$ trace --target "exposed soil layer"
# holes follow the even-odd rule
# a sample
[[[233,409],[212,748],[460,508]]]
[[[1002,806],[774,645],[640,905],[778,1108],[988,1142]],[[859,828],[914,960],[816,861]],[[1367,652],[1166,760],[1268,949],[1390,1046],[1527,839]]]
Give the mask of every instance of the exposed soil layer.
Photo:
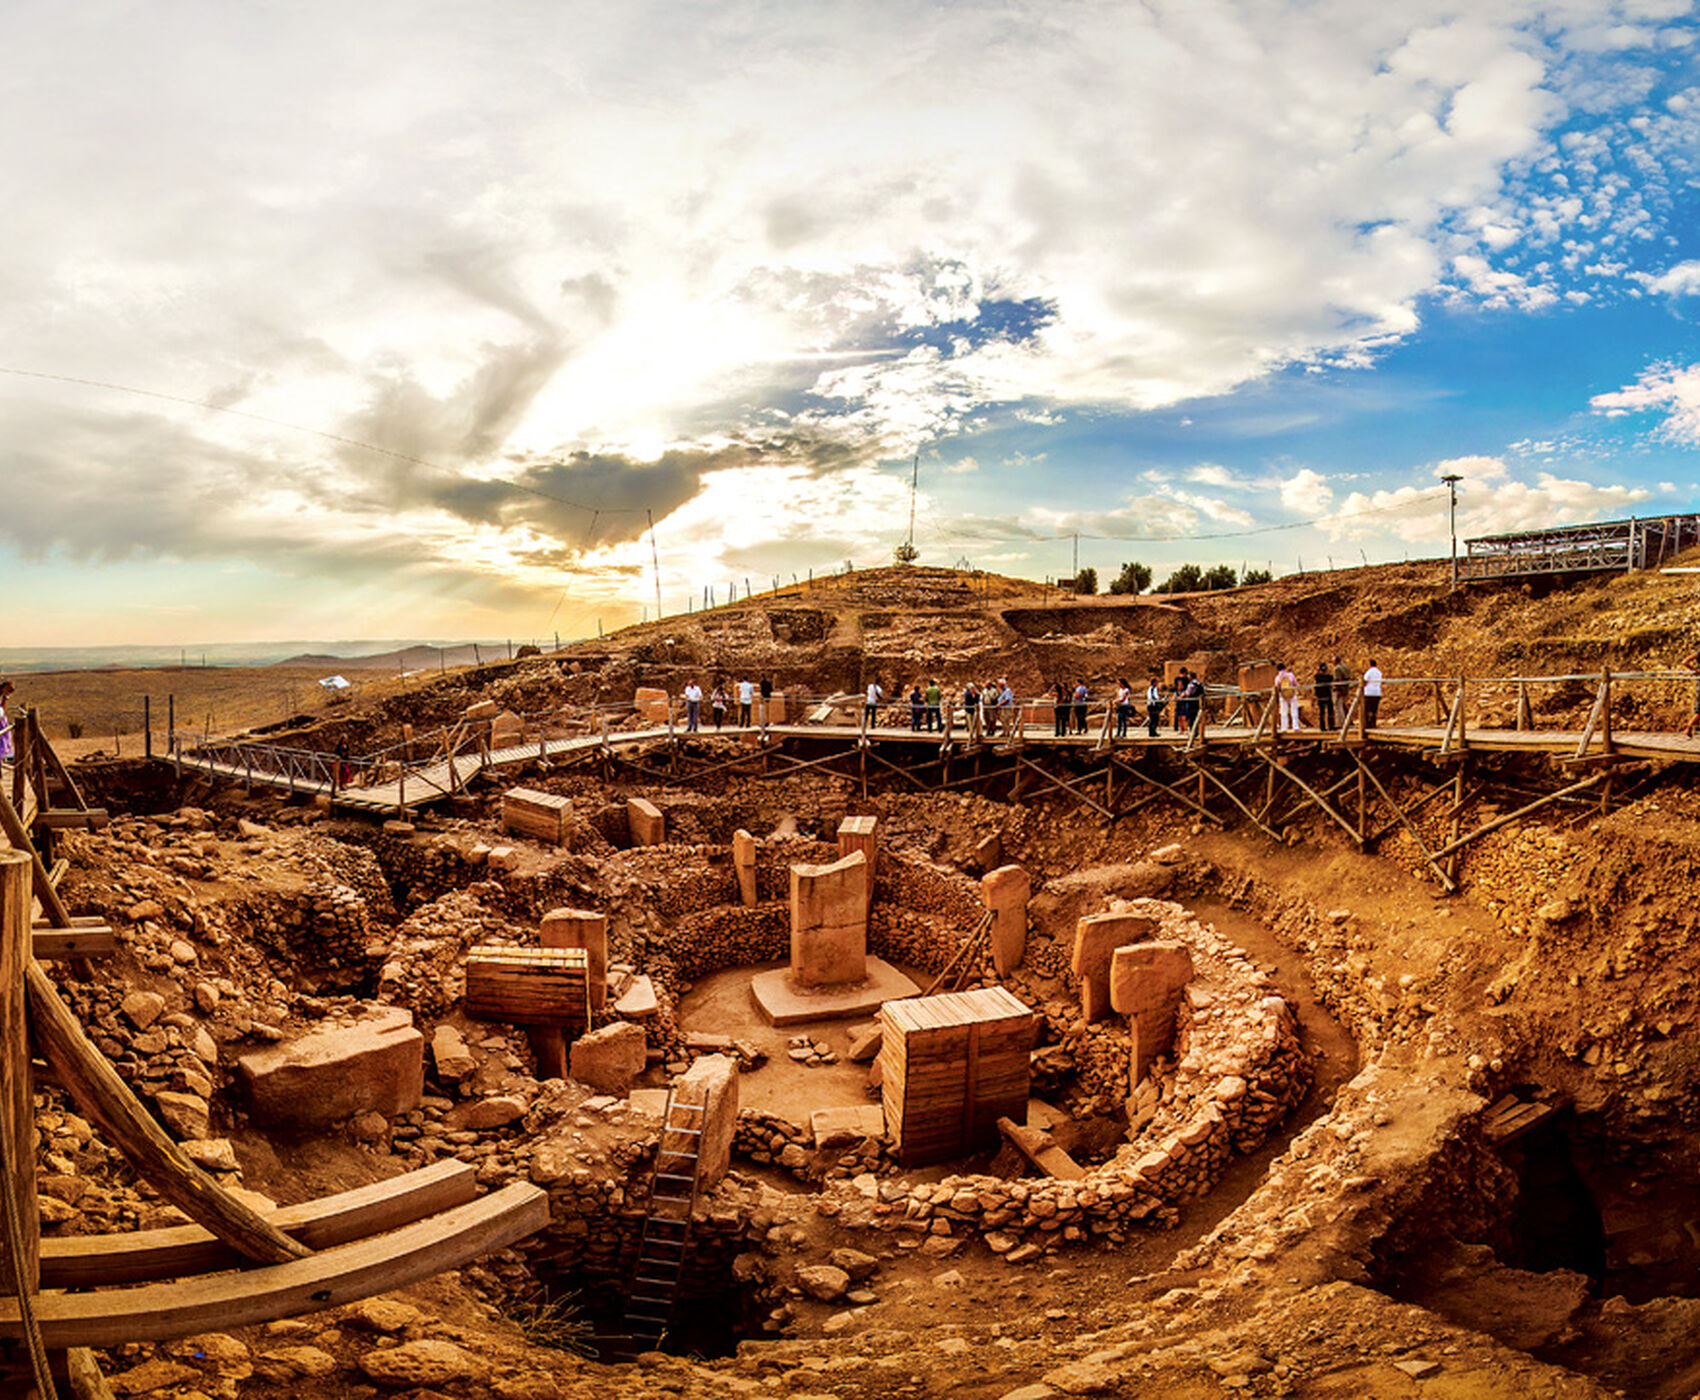
[[[530,1179],[550,1192],[551,1229],[527,1244],[388,1299],[186,1343],[120,1348],[101,1357],[121,1394],[322,1398],[391,1392],[501,1400],[578,1395],[1121,1396],[1692,1396],[1700,1385],[1700,1170],[1694,1088],[1700,1049],[1700,915],[1690,894],[1700,859],[1700,796],[1681,767],[1638,774],[1606,814],[1591,800],[1508,825],[1464,853],[1460,896],[1442,897],[1409,835],[1362,855],[1314,816],[1289,822],[1281,840],[1204,827],[1159,801],[1108,827],[1060,793],[1025,804],[802,774],[769,784],[718,774],[695,789],[542,769],[505,776],[570,798],[572,839],[558,849],[502,835],[494,784],[405,831],[347,822],[284,800],[172,788],[158,770],[86,770],[122,815],[108,832],[62,837],[72,912],[110,918],[122,950],[92,983],[63,974],[64,991],[118,1070],[226,1180],[290,1203],[452,1156],[473,1164],[484,1187]],[[1660,575],[1444,593],[1432,564],[1296,578],[1220,596],[1057,602],[1040,587],[926,571],[884,571],[625,633],[570,652],[435,677],[297,737],[309,745],[366,744],[453,718],[478,698],[519,710],[605,703],[694,671],[772,672],[783,686],[853,691],[869,677],[1004,675],[1035,688],[1059,672],[1100,679],[1185,655],[1212,664],[1341,649],[1403,675],[1668,666],[1700,625],[1700,602]],[[1004,1152],[903,1172],[878,1138],[816,1143],[814,1109],[874,1103],[844,1025],[773,1031],[750,1009],[748,972],[782,957],[786,867],[823,855],[843,815],[876,815],[891,862],[872,940],[926,982],[971,925],[984,837],[1034,877],[1029,963],[1010,979],[1042,1014],[1035,1082],[1089,1178],[1066,1196]],[[1127,1028],[1083,1025],[1066,950],[1075,919],[1152,896],[1179,906],[1244,955],[1199,958],[1287,1007],[1304,1053],[1309,1085],[1267,1139],[1226,1159],[1206,1194],[1105,1215],[1117,1153],[1180,1110],[1185,1064],[1163,1062],[1145,1099],[1116,1079]],[[459,969],[472,944],[534,942],[541,913],[562,904],[606,911],[615,965],[653,982],[652,1059],[630,1101],[538,1075],[524,1030],[465,1017]],[[629,1277],[658,1128],[642,1097],[693,1060],[693,1030],[751,1043],[731,1176],[703,1202],[678,1347],[619,1364],[585,1355],[588,1322]],[[255,1048],[347,1017],[372,1000],[457,1033],[466,1063],[430,1056],[421,1107],[287,1134],[252,1119],[233,1066]],[[145,1228],[173,1218],[52,1089],[40,1089],[40,1177],[48,1235]],[[1541,759],[1485,765],[1476,814],[1553,783]],[[760,904],[742,911],[726,845],[740,827],[762,838]],[[665,813],[673,844],[633,849],[621,823],[630,795],[648,795]],[[1644,722],[1670,723],[1692,693],[1665,679],[1628,691]],[[1593,697],[1584,683],[1535,696],[1536,713],[1576,721]],[[1493,1115],[1507,1103],[1531,1106],[1534,1126],[1507,1138]],[[1396,793],[1433,778],[1420,755],[1388,773]],[[576,1287],[587,1300],[577,1320],[535,1300]],[[825,1064],[791,1056],[800,1032],[831,1053]],[[1482,688],[1484,711],[1516,702]]]

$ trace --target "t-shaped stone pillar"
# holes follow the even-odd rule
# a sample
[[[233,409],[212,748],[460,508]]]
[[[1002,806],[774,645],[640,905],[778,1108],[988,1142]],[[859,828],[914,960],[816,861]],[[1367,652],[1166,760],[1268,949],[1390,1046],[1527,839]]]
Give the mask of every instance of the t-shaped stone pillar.
[[[576,909],[560,908],[544,913],[540,925],[540,944],[546,948],[582,948],[587,953],[587,974],[590,1006],[595,1011],[602,1010],[606,1000],[608,955],[607,916],[600,912]]]
[[[1190,951],[1178,941],[1156,941],[1115,948],[1109,973],[1110,999],[1114,1010],[1128,1017],[1133,1041],[1130,1087],[1136,1088],[1144,1078],[1151,1061],[1171,1048],[1175,1033],[1175,1020],[1182,991],[1194,974]]]
[[[1029,874],[1019,865],[1004,865],[984,876],[981,881],[982,898],[992,917],[990,940],[994,968],[998,976],[1005,976],[1020,964],[1024,958],[1027,930],[1027,906],[1031,891]]]
[[[745,907],[754,907],[758,901],[756,865],[757,859],[757,844],[755,839],[747,830],[739,829],[734,834],[732,844],[732,857],[738,883],[741,903]]]
[[[1103,913],[1078,920],[1071,967],[1080,980],[1082,1013],[1088,1023],[1106,1018],[1113,1010],[1110,992],[1110,971],[1113,954],[1118,947],[1139,942],[1157,931],[1157,921],[1145,916],[1111,913]]]
[[[675,1121],[665,1127],[700,1128],[701,1137],[695,1141],[698,1159],[697,1190],[711,1191],[729,1171],[732,1145],[739,1113],[739,1090],[736,1060],[720,1054],[699,1057],[674,1084]],[[664,1138],[663,1149],[692,1146],[688,1133]],[[701,1116],[677,1111],[684,1104],[700,1105]]]
[[[800,988],[862,981],[866,971],[868,860],[860,850],[829,866],[791,865],[791,942],[790,973],[792,982]]]
[[[627,806],[628,827],[631,841],[634,846],[647,846],[664,844],[665,838],[665,821],[663,813],[648,799],[635,797],[628,799]]]
[[[870,913],[878,862],[878,821],[874,816],[854,816],[842,818],[837,831],[838,848],[841,859],[859,851],[865,856],[868,868],[866,905]]]

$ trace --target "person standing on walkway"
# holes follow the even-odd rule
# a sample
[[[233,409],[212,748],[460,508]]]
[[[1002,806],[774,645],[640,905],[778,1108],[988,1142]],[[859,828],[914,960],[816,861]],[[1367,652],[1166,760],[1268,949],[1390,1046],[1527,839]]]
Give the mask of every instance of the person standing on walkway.
[[[1014,694],[1007,678],[999,678],[996,704],[1000,713],[1000,726],[1006,734],[1015,734],[1015,725]]]
[[[1146,699],[1148,736],[1154,738],[1159,736],[1159,726],[1161,715],[1165,702],[1159,673],[1151,672],[1149,678]]]
[[[1333,730],[1336,726],[1333,698],[1334,692],[1334,675],[1325,659],[1319,659],[1313,677],[1317,710],[1317,726],[1323,730]]]
[[[1196,727],[1201,714],[1205,698],[1205,686],[1200,673],[1188,673],[1185,690],[1188,705],[1187,718],[1187,728],[1189,732]]]
[[[9,763],[14,759],[15,751],[12,724],[5,708],[15,690],[14,684],[8,680],[2,680],[0,684],[0,761]]]
[[[685,687],[683,693],[686,708],[687,732],[695,732],[699,729],[700,709],[703,697],[702,689],[696,680],[692,679]]]
[[[746,678],[739,681],[737,685],[739,708],[739,715],[738,724],[742,727],[749,727],[751,723],[754,697],[754,688],[751,682]]]
[[[1344,723],[1347,708],[1350,703],[1352,688],[1352,674],[1338,653],[1333,656],[1333,693],[1339,704],[1341,722]]]
[[[1071,690],[1065,680],[1059,678],[1052,688],[1055,737],[1064,737],[1068,731],[1071,706]]]
[[[1274,682],[1278,704],[1278,730],[1283,731],[1297,730],[1299,701],[1297,676],[1284,661],[1280,666]]]
[[[711,697],[711,707],[714,725],[717,731],[722,728],[728,709],[729,699],[723,685],[717,681]]]
[[[1087,733],[1087,715],[1089,699],[1089,689],[1083,679],[1076,683],[1073,693],[1074,725],[1075,733],[1083,735]]]
[[[1188,673],[1184,667],[1177,672],[1172,691],[1174,729],[1177,734],[1183,732],[1187,729],[1189,704],[1186,698]]]
[[[922,731],[923,722],[925,711],[925,700],[920,681],[913,681],[909,697],[911,728],[912,732],[918,733]]]
[[[876,676],[867,686],[864,710],[864,723],[869,729],[876,726],[878,714],[878,709],[885,699],[883,688]]]
[[[964,725],[972,732],[973,726],[979,713],[980,697],[979,691],[971,678],[964,686],[961,696]]]
[[[1133,708],[1133,700],[1131,687],[1125,678],[1118,678],[1115,700],[1115,712],[1116,718],[1115,739],[1125,739]]]
[[[935,731],[943,733],[942,704],[943,692],[936,678],[929,679],[923,695],[926,708],[926,729],[930,732]]]
[[[1375,728],[1377,721],[1377,716],[1382,694],[1383,674],[1377,665],[1376,660],[1371,658],[1363,677],[1363,699],[1366,728]]]
[[[770,715],[770,704],[773,693],[773,681],[771,675],[763,674],[759,684],[759,692],[761,699],[761,722],[764,726],[769,723]]]

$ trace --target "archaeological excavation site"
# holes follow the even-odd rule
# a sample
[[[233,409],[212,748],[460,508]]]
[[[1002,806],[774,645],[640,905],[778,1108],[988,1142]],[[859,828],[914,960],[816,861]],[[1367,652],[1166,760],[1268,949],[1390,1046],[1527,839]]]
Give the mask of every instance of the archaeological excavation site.
[[[843,574],[565,646],[438,673],[243,734],[181,730],[160,684],[143,755],[68,758],[50,705],[24,706],[4,794],[4,1130],[12,1203],[0,1324],[11,1391],[218,1400],[828,1397],[1643,1397],[1700,1395],[1700,943],[1700,742],[1687,738],[1700,607],[1690,573],[1563,571],[1450,584],[1441,563],[1303,575],[1213,594],[1097,599],[988,575],[914,567]],[[1296,729],[1280,714],[1282,666],[1301,676]]]

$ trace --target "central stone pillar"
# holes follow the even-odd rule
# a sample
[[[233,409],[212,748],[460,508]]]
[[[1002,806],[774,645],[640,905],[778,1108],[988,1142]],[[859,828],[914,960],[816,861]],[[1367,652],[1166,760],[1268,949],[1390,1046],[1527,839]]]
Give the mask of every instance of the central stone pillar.
[[[866,974],[867,902],[871,873],[868,858],[860,850],[833,864],[822,866],[795,865],[791,866],[791,977],[796,985],[804,988],[861,981]]]
[[[886,1000],[914,996],[920,988],[902,972],[868,953],[868,895],[871,873],[867,856],[859,850],[830,865],[791,865],[791,937],[789,966],[756,973],[751,980],[752,995],[763,1015],[776,1027],[817,1021],[871,1016]]]
[[[1071,966],[1079,980],[1083,1017],[1088,1023],[1107,1018],[1112,1012],[1110,972],[1114,953],[1119,947],[1144,941],[1157,931],[1157,921],[1147,916],[1113,913],[1103,913],[1078,920]]]

